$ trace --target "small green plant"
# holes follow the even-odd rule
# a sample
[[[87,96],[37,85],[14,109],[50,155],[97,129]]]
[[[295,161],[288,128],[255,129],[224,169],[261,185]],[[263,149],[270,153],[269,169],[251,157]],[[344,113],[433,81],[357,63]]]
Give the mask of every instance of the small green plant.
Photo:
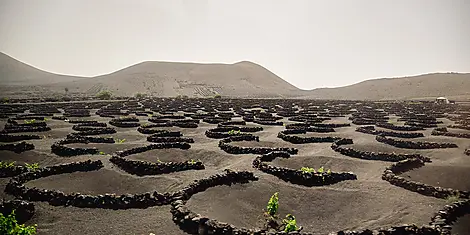
[[[287,214],[285,219],[283,219],[283,223],[285,227],[284,230],[284,232],[290,232],[299,230],[298,226],[297,225],[296,220],[294,216],[290,214]]]
[[[228,134],[231,135],[237,135],[241,134],[241,131],[239,130],[232,130],[228,131]]]
[[[157,159],[158,164],[159,163],[164,163],[159,159]]]
[[[450,204],[452,204],[461,200],[460,195],[459,193],[455,193],[457,194],[453,194],[446,197],[446,201]]]
[[[8,162],[10,163],[6,162],[0,161],[0,169],[3,168],[11,168],[15,166],[15,162],[14,161],[12,162]]]
[[[119,144],[121,144],[125,142],[127,140],[125,139],[116,139],[116,142]]]
[[[49,118],[44,118],[44,121],[48,121],[52,119]]]
[[[277,192],[273,194],[268,202],[267,209],[267,214],[271,216],[272,217],[276,217],[276,214],[278,210],[279,206],[279,196],[278,198],[279,193]]]
[[[305,167],[303,167],[299,170],[303,172],[302,173],[306,174],[307,173],[315,173],[313,174],[317,173],[321,174],[326,173],[327,174],[331,174],[331,170],[330,169],[326,170],[326,171],[325,173],[325,169],[323,166],[321,167],[317,170],[313,169],[315,168]]]
[[[290,214],[287,214],[285,218],[281,222],[278,218],[277,211],[278,213],[279,205],[279,194],[280,193],[276,192],[271,197],[269,201],[268,200],[267,210],[265,213],[266,217],[267,215],[266,223],[265,225],[267,230],[283,231],[286,232],[299,231],[303,228],[297,226],[296,220],[294,216]]]
[[[32,124],[36,122],[36,119],[32,119],[30,120],[24,120],[24,123],[27,124]]]
[[[10,101],[9,98],[5,97],[1,99],[1,102],[4,104],[10,103],[8,102]]]
[[[197,162],[201,162],[202,161],[198,159],[197,161],[193,159],[191,159],[187,162],[192,165],[199,163]]]
[[[147,95],[144,93],[137,93],[133,96],[138,99],[142,99],[146,97]]]
[[[305,174],[308,173],[314,173],[316,172],[314,168],[307,167],[303,167],[299,170],[303,171],[301,172]]]
[[[99,155],[106,155],[106,153],[102,151],[101,152],[100,150]]]
[[[26,168],[32,171],[35,171],[39,169],[39,164],[37,163],[33,163],[31,164],[25,163]]]
[[[96,94],[96,97],[101,100],[107,100],[111,99],[112,95],[113,94],[109,91],[103,90],[105,91],[100,91],[100,92]]]
[[[0,234],[5,235],[31,235],[36,234],[36,229],[37,225],[28,226],[24,225],[18,223],[15,216],[15,210],[13,210],[10,215],[5,216],[4,214],[0,213]]]

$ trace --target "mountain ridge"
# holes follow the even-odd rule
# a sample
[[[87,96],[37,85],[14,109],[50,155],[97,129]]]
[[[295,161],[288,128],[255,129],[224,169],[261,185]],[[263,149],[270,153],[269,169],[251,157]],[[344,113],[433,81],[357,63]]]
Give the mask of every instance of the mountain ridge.
[[[470,97],[470,73],[433,73],[401,77],[375,78],[342,87],[318,88],[307,90],[300,89],[276,75],[262,65],[249,61],[240,61],[232,64],[222,63],[207,63],[156,61],[143,61],[104,75],[88,77],[65,75],[48,72],[22,62],[4,53],[0,53],[0,92],[9,96],[19,95],[40,96],[53,94],[64,95],[65,89],[69,94],[86,95],[93,95],[102,90],[110,90],[113,94],[121,96],[131,96],[137,93],[145,93],[157,96],[169,96],[186,95],[190,97],[210,97],[218,94],[229,97],[250,98],[292,98],[325,99],[374,100],[383,100],[425,98],[430,98],[440,96],[461,97],[465,99]]]

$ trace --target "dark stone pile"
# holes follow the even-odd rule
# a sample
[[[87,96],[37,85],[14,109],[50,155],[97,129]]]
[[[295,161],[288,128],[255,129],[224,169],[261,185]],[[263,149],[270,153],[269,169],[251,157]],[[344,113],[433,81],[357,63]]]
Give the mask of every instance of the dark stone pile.
[[[285,124],[282,122],[269,120],[261,119],[254,119],[252,122],[262,125],[275,126],[282,126]]]
[[[84,136],[93,135],[111,134],[117,133],[115,132],[117,131],[113,128],[109,127],[100,127],[90,128],[86,130],[82,129],[86,127],[82,127],[81,126],[82,131],[77,132],[76,134]]]
[[[97,111],[95,114],[100,116],[101,117],[108,117],[113,118],[116,116],[127,116],[130,114],[127,112],[122,112],[120,107],[116,106],[116,107],[107,106],[109,107],[103,107],[98,110]]]
[[[263,131],[263,127],[257,126],[240,126],[242,127],[231,125],[224,125],[218,124],[218,127],[210,130],[220,132],[227,132],[231,130],[233,130],[243,132],[250,132],[250,133]]]
[[[77,131],[90,130],[91,128],[102,127],[107,127],[107,124],[105,123],[95,122],[97,123],[81,123],[74,125],[73,125],[72,129]]]
[[[411,121],[407,121],[409,122],[405,122],[404,124],[410,126],[418,127],[423,128],[428,128],[437,127],[437,124],[433,123],[427,123]]]
[[[313,123],[312,125],[317,127],[334,128],[348,127],[351,125],[348,123]]]
[[[77,119],[75,120],[70,120],[67,122],[74,124],[89,125],[89,126],[95,124],[99,122],[95,120],[85,120]]]
[[[470,213],[470,200],[462,200],[449,205],[445,206],[443,210],[438,211],[438,213],[433,217],[431,222],[430,225],[436,228],[438,228],[445,232],[447,234],[451,234],[451,227],[457,219],[458,218]]]
[[[151,124],[147,124],[144,128],[146,129],[158,127],[172,127],[173,125],[172,123],[167,120],[154,119],[156,120],[152,121],[151,119],[147,120],[153,123]]]
[[[386,153],[378,152],[362,151],[351,148],[345,147],[341,145],[353,144],[353,139],[342,139],[334,142],[331,146],[332,149],[337,152],[346,156],[367,160],[375,160],[395,162],[401,161],[407,159],[413,159],[417,158],[425,162],[431,162],[430,158],[423,156],[419,154],[406,154]]]
[[[137,147],[121,151],[116,152],[116,155],[120,157],[124,157],[130,155],[145,152],[150,150],[159,149],[168,149],[173,148],[186,149],[190,149],[191,145],[187,143],[173,142],[175,143],[164,143],[152,144],[140,147]]]
[[[210,129],[205,132],[205,135],[210,138],[218,139],[227,138],[231,136],[250,135],[252,135],[248,133],[243,133],[246,132],[251,132],[249,133],[262,131],[264,129],[261,127],[247,127],[227,126],[223,126],[219,124],[220,125],[216,128]],[[233,130],[234,131],[238,131],[241,133],[228,133]]]
[[[51,129],[52,128],[48,127],[46,122],[42,122],[22,123],[17,123],[16,121],[9,119],[9,123],[5,124],[4,128],[0,133],[11,133],[32,132],[41,132],[50,131]]]
[[[460,138],[465,138],[470,139],[470,133],[459,133],[447,132],[449,131],[445,128],[446,129],[441,129],[437,128],[432,131],[431,135],[438,136],[444,136]]]
[[[153,163],[142,161],[126,159],[122,157],[114,156],[110,158],[110,161],[126,172],[139,176],[152,175],[164,174],[181,171],[190,170],[199,170],[206,169],[202,162],[198,161],[190,162],[192,161],[184,162],[169,162]]]
[[[159,127],[169,127],[174,126],[182,128],[196,128],[198,127],[199,119],[185,119],[185,116],[183,116],[166,115],[156,118],[151,118],[147,120],[153,123],[152,125],[146,126],[146,128]],[[162,117],[167,117],[163,120]],[[167,120],[170,119],[172,120]]]
[[[242,125],[246,125],[246,122],[242,120],[238,121],[227,121],[219,123],[219,126],[233,126]]]
[[[302,122],[310,124],[320,123],[324,121],[331,120],[331,118],[327,117],[319,117],[315,115],[316,116],[304,115],[298,115],[300,116],[296,116],[290,117],[288,119],[289,121],[293,121]]]
[[[47,126],[47,123],[43,121],[27,122],[19,122],[13,119],[8,119],[6,124],[5,125],[6,128],[23,127],[42,127]],[[40,119],[36,119],[39,120],[44,120],[44,118]],[[25,118],[28,119],[30,118]]]
[[[172,121],[170,122],[172,126],[174,126],[182,128],[197,128],[198,126],[199,120],[195,120],[187,119],[185,120],[178,120]]]
[[[65,109],[64,112],[63,116],[68,117],[89,117],[91,116],[89,110],[87,109]]]
[[[356,125],[376,125],[374,124],[379,123],[378,121],[374,119],[360,118],[354,118],[353,120],[352,118],[352,123]]]
[[[465,149],[464,154],[465,154],[470,156],[470,149]]]
[[[447,148],[455,148],[459,147],[456,144],[452,143],[446,143],[426,142],[415,142],[411,141],[397,140],[379,135],[375,137],[378,142],[379,142],[388,144],[399,148],[416,149],[426,149]]]
[[[138,127],[140,126],[139,119],[138,119],[135,117],[122,117],[124,118],[119,118],[113,119],[109,121],[109,124],[117,127],[126,128]]]
[[[460,129],[465,130],[469,130],[470,132],[470,126],[468,125],[451,125],[447,127],[450,127],[448,128]]]
[[[90,143],[115,143],[113,138],[98,137],[84,136],[80,136],[78,132],[78,134],[71,134],[67,135],[66,139],[58,141],[51,145],[51,151],[55,154],[59,156],[74,156],[92,154],[98,154],[99,150],[95,148],[73,148],[65,146],[66,144],[79,143],[87,144]]]
[[[47,116],[43,116],[34,114],[20,114],[15,117],[14,118],[14,119],[19,120],[29,120],[33,119],[38,120],[45,120],[43,119]],[[49,115],[50,114],[46,115],[49,116]]]
[[[253,148],[249,147],[246,147],[234,146],[230,144],[231,142],[242,141],[255,141],[259,142],[259,138],[258,136],[248,135],[241,135],[237,136],[231,136],[220,140],[218,146],[223,150],[228,153],[233,154],[265,154],[274,151],[283,151],[287,152],[291,154],[297,154],[298,150],[299,149],[291,148],[280,148],[258,147]]]
[[[153,138],[156,137],[179,137],[183,136],[181,132],[180,131],[176,131],[160,130],[155,130],[151,131],[153,132],[151,136],[148,136]]]
[[[66,194],[60,191],[43,189],[31,188],[26,187],[23,183],[36,179],[53,175],[68,173],[98,170],[104,166],[101,161],[88,161],[82,162],[77,162],[53,166],[40,169],[34,172],[29,172],[15,177],[6,185],[5,192],[6,192],[19,198],[30,201],[43,201],[55,206],[73,206],[87,208],[125,209],[132,208],[147,208],[153,206],[170,204],[173,195],[167,194],[161,194],[157,192],[151,192],[133,195],[131,194],[117,196],[113,194],[108,194],[95,196],[91,195],[83,195],[79,193]]]
[[[424,137],[424,135],[423,133],[411,132],[400,132],[386,131],[376,130],[374,126],[364,126],[356,128],[357,133],[358,132],[375,135],[389,136],[393,137],[406,138],[413,138]]]
[[[35,148],[34,144],[21,141],[23,142],[11,144],[0,144],[0,150],[5,150],[14,152],[18,154],[26,151],[35,149]]]
[[[13,166],[11,167],[6,167],[0,168],[0,178],[11,177],[27,172],[28,170],[26,167],[22,166]]]
[[[401,131],[415,131],[424,130],[424,128],[415,126],[400,126],[389,123],[383,122],[382,122],[374,124],[378,127],[379,127],[392,130]]]
[[[340,139],[339,137],[304,137],[286,134],[282,131],[278,133],[277,137],[285,141],[295,144],[317,143],[334,142]],[[293,133],[292,129],[288,130],[286,130],[289,134],[289,132],[293,134],[304,134],[299,131],[303,129],[294,131],[299,133]],[[306,133],[306,132],[307,131],[303,132]]]
[[[216,124],[225,122],[230,121],[231,118],[214,117],[206,117],[201,121],[211,124]]]
[[[35,207],[33,203],[21,200],[13,200],[5,201],[7,200],[3,200],[0,204],[0,213],[6,216],[12,213],[13,209],[15,211],[15,215],[16,219],[19,224],[23,224],[30,219],[31,219],[35,212]]]
[[[0,134],[0,142],[16,142],[26,140],[41,139],[41,137],[37,135],[16,135],[4,134]]]
[[[156,134],[164,132],[168,132],[169,131],[158,129],[151,129],[157,127],[162,127],[161,123],[157,123],[159,124],[149,124],[141,126],[137,129],[137,131],[143,134]],[[172,126],[172,124],[170,123],[164,123],[166,127],[167,126]],[[173,137],[177,137],[182,135],[180,134],[176,136]]]
[[[395,163],[386,169],[382,175],[382,179],[387,181],[393,185],[404,188],[411,191],[419,193],[426,196],[432,196],[438,198],[446,198],[450,196],[459,195],[460,198],[470,198],[470,192],[466,191],[457,190],[449,188],[436,187],[422,183],[412,181],[406,178],[399,176],[399,174],[403,173],[410,170],[424,166],[425,163],[419,159],[408,159]]]
[[[313,132],[324,133],[335,132],[335,130],[333,128],[329,127],[325,127],[311,126],[310,124],[302,123],[294,123],[292,124],[288,124],[284,127],[288,130],[297,129],[305,130],[307,132]]]
[[[147,139],[148,142],[161,143],[181,142],[190,143],[194,143],[194,139],[193,138],[185,137],[162,137],[152,136],[148,136]]]
[[[52,116],[52,118],[50,119],[56,120],[60,120],[64,121],[66,118],[67,117],[61,116]]]
[[[318,186],[334,184],[335,183],[346,180],[357,180],[357,175],[350,173],[337,173],[333,172],[329,173],[325,172],[321,173],[305,173],[299,170],[277,167],[264,163],[264,161],[272,161],[275,157],[289,158],[290,154],[286,152],[270,152],[270,153],[257,157],[253,162],[253,167],[264,172],[275,176],[287,182],[290,182],[294,184],[302,185],[311,187],[312,186]]]

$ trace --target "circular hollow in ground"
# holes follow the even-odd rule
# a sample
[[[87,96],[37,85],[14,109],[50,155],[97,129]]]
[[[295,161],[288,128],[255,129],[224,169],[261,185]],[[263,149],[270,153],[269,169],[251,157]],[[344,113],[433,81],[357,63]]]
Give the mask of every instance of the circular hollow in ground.
[[[413,193],[406,193],[388,192],[383,190],[375,189],[375,193],[356,189],[334,189],[326,187],[313,188],[291,185],[287,183],[271,183],[258,181],[249,184],[213,187],[192,196],[188,201],[186,205],[190,210],[203,216],[222,222],[232,224],[239,228],[246,228],[251,229],[262,228],[264,221],[263,212],[271,195],[275,192],[279,192],[279,212],[281,217],[285,217],[286,214],[290,213],[296,216],[297,224],[304,227],[304,232],[323,234],[348,229],[352,230],[369,229],[375,229],[408,223],[428,224],[430,216],[445,203],[437,203],[438,199],[432,198],[407,198]]]
[[[34,187],[46,189],[59,190],[68,194],[76,192],[83,194],[95,195],[104,194],[112,194],[113,193],[117,195],[128,194],[137,194],[155,191],[163,193],[180,189],[182,186],[176,180],[169,177],[162,176],[144,177],[137,177],[111,170],[102,168],[96,171],[82,172],[75,172],[71,173],[54,175],[33,180],[24,184],[28,187]]]
[[[470,191],[470,181],[467,179],[470,179],[470,167],[466,166],[446,166],[434,165],[431,163],[429,163],[424,166],[404,173],[399,176],[401,176],[411,180],[417,182],[428,184],[437,187],[450,188],[458,190],[466,191]]]

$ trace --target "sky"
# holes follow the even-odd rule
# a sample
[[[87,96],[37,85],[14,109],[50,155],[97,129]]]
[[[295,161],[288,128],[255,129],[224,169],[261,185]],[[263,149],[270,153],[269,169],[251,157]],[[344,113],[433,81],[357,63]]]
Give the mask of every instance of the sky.
[[[0,0],[0,51],[28,64],[47,71],[61,74],[91,76],[106,74],[143,61],[172,61],[214,63],[235,63],[241,61],[251,61],[261,65],[297,87],[304,89],[343,86],[374,78],[397,77],[437,72],[470,72],[470,0],[268,0]]]

